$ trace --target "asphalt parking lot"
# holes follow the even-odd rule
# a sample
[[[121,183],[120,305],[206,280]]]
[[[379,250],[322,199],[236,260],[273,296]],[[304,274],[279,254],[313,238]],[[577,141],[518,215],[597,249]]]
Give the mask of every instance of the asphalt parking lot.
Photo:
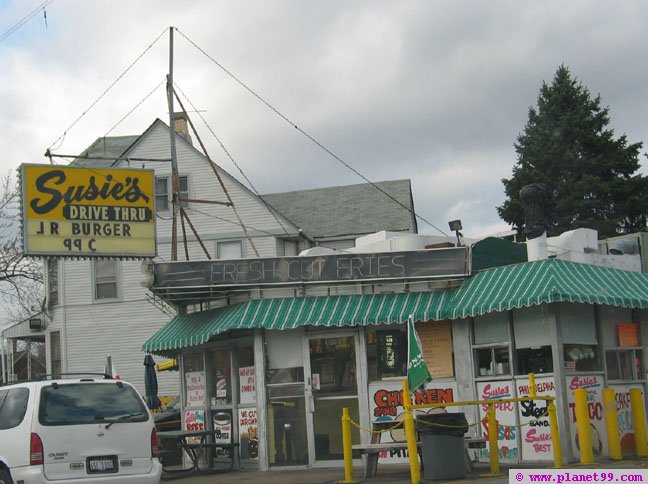
[[[188,476],[169,481],[179,484],[226,484],[233,483],[306,484],[324,484],[344,482],[344,471],[340,468],[326,468],[324,469],[306,469],[272,470],[264,472],[247,470],[243,470],[220,473]],[[360,482],[380,484],[380,483],[401,484],[410,483],[409,467],[401,465],[380,465],[377,476],[369,479],[362,479],[364,468],[356,467],[353,474],[355,481]],[[456,484],[472,483],[487,484],[504,484],[509,482],[509,469],[515,469],[520,467],[501,466],[501,475],[495,476],[489,475],[490,469],[488,464],[475,464],[472,471],[465,478],[449,481],[422,481],[435,483],[448,482]],[[560,470],[565,471],[582,472],[588,469],[628,469],[629,474],[633,468],[638,473],[645,474],[644,482],[648,482],[648,460],[642,459],[631,459],[633,460],[613,461],[606,460],[598,461],[592,466],[582,466],[577,463],[573,463]],[[532,467],[524,466],[527,470]]]

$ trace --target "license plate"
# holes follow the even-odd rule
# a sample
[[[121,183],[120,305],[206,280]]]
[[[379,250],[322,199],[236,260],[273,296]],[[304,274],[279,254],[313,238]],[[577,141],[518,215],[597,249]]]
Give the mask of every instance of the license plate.
[[[116,456],[101,456],[99,457],[92,457],[88,458],[87,468],[89,473],[112,473],[117,472],[117,461]]]

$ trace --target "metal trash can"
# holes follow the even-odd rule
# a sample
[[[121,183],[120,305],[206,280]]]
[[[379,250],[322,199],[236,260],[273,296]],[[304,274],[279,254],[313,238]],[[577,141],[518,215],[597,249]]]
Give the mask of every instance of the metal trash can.
[[[463,479],[466,475],[464,449],[464,436],[469,427],[464,413],[439,413],[437,414],[418,414],[416,421],[416,429],[421,438],[424,479],[429,480]]]

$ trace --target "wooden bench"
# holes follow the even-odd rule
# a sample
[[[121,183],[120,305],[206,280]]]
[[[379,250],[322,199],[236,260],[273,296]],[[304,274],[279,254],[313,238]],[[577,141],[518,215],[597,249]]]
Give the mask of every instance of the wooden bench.
[[[382,433],[388,429],[403,429],[403,424],[396,425],[396,422],[390,421],[388,422],[374,422],[372,426],[373,433],[371,435],[371,439],[370,443],[353,445],[351,449],[359,451],[361,455],[366,455],[366,464],[364,477],[369,478],[374,477],[377,473],[377,466],[380,453],[386,451],[403,450],[407,449],[407,441],[391,442],[380,442]],[[466,436],[464,439],[464,457],[466,469],[469,473],[472,469],[472,462],[467,449],[479,448],[483,448],[487,445],[485,439],[481,437]],[[417,439],[417,448],[422,464],[421,447],[421,442]]]

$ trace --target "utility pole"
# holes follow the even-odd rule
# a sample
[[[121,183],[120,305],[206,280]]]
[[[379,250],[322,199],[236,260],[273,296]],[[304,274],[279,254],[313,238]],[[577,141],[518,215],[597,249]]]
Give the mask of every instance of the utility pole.
[[[178,198],[179,190],[179,179],[177,163],[176,142],[176,137],[174,121],[174,99],[173,76],[173,54],[174,40],[173,33],[174,27],[170,25],[169,30],[170,49],[169,47],[169,72],[167,76],[167,93],[169,117],[170,135],[170,153],[172,172],[172,209],[173,213],[172,224],[172,248],[171,261],[177,261],[177,221],[179,209],[179,202]]]

